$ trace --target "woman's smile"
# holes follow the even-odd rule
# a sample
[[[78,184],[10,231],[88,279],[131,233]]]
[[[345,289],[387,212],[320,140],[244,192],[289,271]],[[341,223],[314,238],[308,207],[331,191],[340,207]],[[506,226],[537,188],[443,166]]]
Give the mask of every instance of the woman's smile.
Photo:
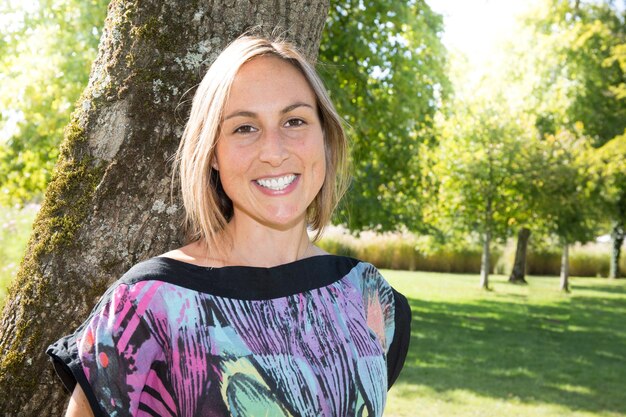
[[[283,195],[289,193],[297,186],[299,174],[290,174],[286,175],[271,177],[260,178],[252,181],[262,189],[260,190],[268,195]]]

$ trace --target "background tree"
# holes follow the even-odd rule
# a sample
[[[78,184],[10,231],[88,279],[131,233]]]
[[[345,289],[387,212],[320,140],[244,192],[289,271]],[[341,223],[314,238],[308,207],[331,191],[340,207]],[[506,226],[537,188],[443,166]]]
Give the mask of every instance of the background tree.
[[[509,234],[511,220],[515,215],[512,209],[516,204],[517,197],[514,186],[522,168],[518,158],[522,142],[522,130],[516,125],[515,120],[506,115],[506,109],[499,105],[502,101],[492,101],[476,99],[471,103],[467,98],[464,102],[457,101],[451,106],[456,110],[444,123],[441,141],[437,150],[432,169],[438,188],[435,194],[428,199],[434,202],[435,208],[431,210],[431,223],[446,235],[453,236],[457,234],[478,234],[482,249],[480,286],[488,289],[488,276],[491,268],[490,259],[490,246],[493,240],[504,240]]]
[[[536,101],[528,100],[526,109],[537,115],[537,127],[542,134],[550,135],[565,129],[576,135],[579,131],[594,147],[600,147],[626,131],[626,8],[617,6],[614,1],[544,0],[540,5],[526,20],[526,26],[530,30],[529,43],[534,45],[533,53],[525,55],[519,62],[531,61],[533,69],[525,79],[532,80],[532,92],[528,97],[535,97]],[[607,216],[615,218],[610,227],[614,247],[621,245],[624,225],[619,221],[620,213],[607,205]],[[619,251],[613,249],[611,265],[618,261]]]
[[[544,227],[550,235],[557,237],[562,249],[561,273],[560,290],[569,291],[569,246],[575,242],[585,243],[593,239],[598,231],[598,197],[595,191],[593,175],[591,171],[590,156],[591,148],[587,139],[581,136],[576,136],[567,130],[563,130],[554,135],[548,135],[543,142],[545,160],[541,196],[534,208],[544,220]]]
[[[322,0],[181,2],[170,0],[113,0],[110,4],[97,58],[92,69],[88,85],[78,102],[76,111],[67,127],[57,164],[35,224],[28,250],[6,303],[0,324],[0,393],[0,409],[7,415],[60,415],[66,398],[57,384],[52,382],[52,370],[44,354],[47,345],[83,321],[102,291],[134,263],[181,244],[176,219],[181,207],[177,196],[170,200],[170,158],[177,146],[188,110],[188,94],[181,109],[183,94],[196,86],[207,67],[227,43],[251,27],[261,25],[259,31],[269,33],[276,25],[287,29],[287,35],[314,60],[329,4]]]
[[[602,206],[602,212],[610,223],[612,246],[609,273],[609,278],[618,278],[621,274],[619,268],[620,255],[626,232],[626,133],[613,139],[593,152],[592,167],[597,177],[595,185],[599,188],[597,192]]]
[[[515,176],[513,188],[516,196],[516,205],[512,211],[515,215],[509,222],[510,226],[518,228],[515,257],[509,279],[510,283],[525,283],[525,273],[528,244],[532,233],[538,243],[545,243],[552,235],[552,217],[546,215],[545,209],[550,208],[552,204],[560,204],[558,193],[554,194],[554,180],[558,184],[565,179],[557,177],[561,172],[555,170],[558,165],[555,161],[566,162],[555,157],[551,141],[546,141],[537,131],[532,117],[524,119],[523,127],[524,133],[523,143],[519,150],[518,157],[523,168],[523,174]]]
[[[434,143],[433,117],[447,91],[449,83],[445,74],[445,50],[441,42],[442,18],[433,12],[424,0],[412,0],[407,2],[374,0],[339,0],[332,3],[320,50],[320,70],[340,114],[351,126],[351,137],[354,166],[352,184],[336,219],[352,230],[372,229],[391,230],[404,226],[416,231],[422,227],[421,210],[423,199],[421,186],[419,152],[421,143]]]
[[[525,226],[519,228],[517,238],[515,256],[511,272],[508,281],[512,283],[521,283],[526,284],[525,273],[526,275],[526,264],[528,243],[531,233],[531,229]]]

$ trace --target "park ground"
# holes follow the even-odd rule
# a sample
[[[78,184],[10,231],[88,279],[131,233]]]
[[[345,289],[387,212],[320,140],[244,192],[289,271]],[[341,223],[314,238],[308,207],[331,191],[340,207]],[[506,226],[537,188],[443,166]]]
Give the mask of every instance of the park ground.
[[[389,393],[385,417],[453,416],[557,417],[626,416],[626,280],[610,280],[599,278],[573,278],[571,294],[558,292],[558,277],[529,277],[527,286],[508,284],[505,276],[492,276],[492,290],[488,292],[478,289],[478,276],[383,270],[384,274],[393,286],[407,296],[412,310],[411,346],[402,374]]]

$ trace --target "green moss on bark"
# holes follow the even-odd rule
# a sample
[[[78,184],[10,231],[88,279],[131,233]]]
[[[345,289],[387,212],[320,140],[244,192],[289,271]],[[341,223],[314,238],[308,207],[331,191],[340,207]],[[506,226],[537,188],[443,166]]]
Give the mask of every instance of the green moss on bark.
[[[150,16],[144,25],[132,28],[131,33],[138,39],[149,42],[159,49],[162,52],[166,52],[175,51],[176,44],[172,39],[173,34],[170,29],[164,28],[163,22],[161,22],[156,16]]]
[[[61,245],[72,243],[76,232],[80,228],[88,213],[91,206],[95,189],[102,177],[103,169],[96,165],[93,157],[81,155],[80,148],[86,148],[86,138],[83,131],[76,122],[71,122],[66,131],[66,138],[61,148],[60,158],[57,164],[54,175],[46,191],[46,197],[33,227],[34,245],[33,255],[40,255],[50,253]]]
[[[90,156],[81,156],[86,145],[86,138],[83,129],[79,127],[77,122],[73,121],[68,126],[55,172],[46,192],[45,200],[35,221],[29,244],[28,251],[10,291],[9,300],[19,295],[19,306],[13,307],[29,313],[18,316],[11,338],[16,344],[10,349],[6,346],[1,346],[4,354],[0,362],[0,386],[9,387],[15,392],[22,393],[32,392],[40,381],[25,370],[32,359],[29,355],[44,347],[40,325],[34,322],[48,313],[46,304],[58,301],[55,294],[51,293],[51,286],[41,272],[42,258],[63,246],[69,246],[74,243],[76,234],[90,211],[96,187],[102,178],[103,170],[95,164]]]

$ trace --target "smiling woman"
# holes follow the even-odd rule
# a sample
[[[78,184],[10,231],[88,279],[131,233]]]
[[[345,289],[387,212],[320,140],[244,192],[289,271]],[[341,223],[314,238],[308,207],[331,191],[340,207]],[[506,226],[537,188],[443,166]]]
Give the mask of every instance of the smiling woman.
[[[186,218],[187,245],[136,265],[108,290],[85,323],[75,333],[60,340],[47,349],[64,384],[73,394],[66,416],[93,415],[226,416],[325,416],[382,415],[388,391],[402,368],[408,348],[410,313],[406,299],[390,287],[373,266],[352,258],[328,255],[309,239],[307,227],[320,232],[327,223],[345,187],[346,140],[340,120],[315,70],[289,43],[244,36],[229,46],[215,61],[198,88],[177,157]]]

